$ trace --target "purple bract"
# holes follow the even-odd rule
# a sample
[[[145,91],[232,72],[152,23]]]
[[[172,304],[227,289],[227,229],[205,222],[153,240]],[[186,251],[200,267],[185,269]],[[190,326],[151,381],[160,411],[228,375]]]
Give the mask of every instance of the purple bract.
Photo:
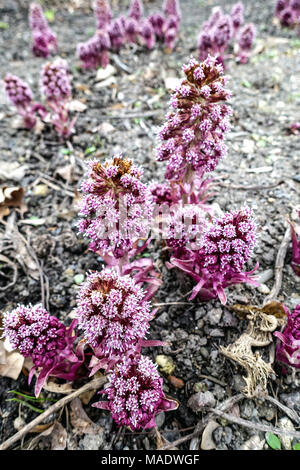
[[[280,341],[276,348],[276,359],[286,364],[295,368],[300,369],[300,304],[296,306],[295,310],[291,313],[285,308],[287,315],[287,324],[282,332],[275,332],[274,334]]]

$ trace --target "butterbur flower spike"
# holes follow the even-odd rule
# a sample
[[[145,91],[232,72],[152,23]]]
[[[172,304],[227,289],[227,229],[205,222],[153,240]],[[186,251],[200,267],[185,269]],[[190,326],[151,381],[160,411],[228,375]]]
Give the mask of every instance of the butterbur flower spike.
[[[244,264],[250,259],[256,244],[256,225],[252,217],[252,212],[250,208],[245,207],[237,211],[233,211],[226,213],[221,219],[216,219],[214,223],[207,226],[203,235],[201,248],[197,250],[185,250],[183,258],[171,258],[171,262],[168,267],[177,267],[190,275],[197,283],[192,292],[190,299],[191,300],[197,296],[203,300],[208,300],[218,296],[223,305],[226,303],[226,295],[224,289],[231,285],[246,282],[255,285],[259,285],[255,279],[251,275],[258,267],[258,263],[252,271],[248,272],[243,271]]]
[[[51,120],[59,135],[65,138],[69,137],[74,127],[75,119],[69,121],[68,110],[68,103],[71,98],[71,85],[66,61],[57,58],[55,61],[46,63],[42,68],[41,79],[42,92],[46,99],[48,105],[52,112]]]
[[[32,129],[36,123],[36,114],[38,114],[43,118],[46,114],[46,110],[44,106],[39,103],[33,102],[33,97],[32,92],[30,88],[27,83],[22,80],[18,77],[11,74],[7,74],[3,80],[6,93],[12,104],[16,107],[18,112],[23,119],[25,127],[28,129]]]
[[[111,24],[108,31],[97,31],[94,36],[84,43],[79,43],[77,46],[77,55],[81,62],[83,68],[88,69],[96,69],[97,67],[101,67],[105,68],[109,62],[109,57],[108,52],[111,46],[110,34],[112,34],[114,43],[112,46],[115,47],[116,45],[115,30],[116,29],[112,30],[114,24]],[[119,37],[118,41],[121,39]]]
[[[94,0],[92,5],[93,7],[94,14],[96,19],[97,27],[99,30],[103,30],[108,29],[109,26],[111,21],[112,15],[111,9],[108,0]]]
[[[238,58],[241,63],[246,63],[249,61],[250,53],[253,43],[255,38],[256,32],[255,26],[252,24],[248,24],[241,28],[241,29],[238,35],[238,41],[239,49]]]
[[[178,21],[180,20],[181,16],[180,8],[178,0],[165,0],[163,7],[163,11],[164,11],[166,17],[168,17],[172,16],[176,17]]]
[[[46,58],[52,53],[56,53],[57,49],[57,45],[56,36],[50,28],[40,5],[36,3],[32,3],[30,6],[29,17],[29,21],[32,32],[33,38],[33,44],[32,49],[33,53],[37,56]]]
[[[110,411],[115,422],[119,426],[126,426],[133,431],[152,428],[155,426],[155,417],[158,413],[174,410],[178,407],[178,402],[165,396],[162,386],[162,380],[159,375],[155,364],[146,356],[132,355],[121,360],[115,367],[110,377],[108,387],[99,393],[107,395],[108,401],[100,401],[91,405],[97,408],[104,409]]]
[[[141,0],[132,0],[130,5],[128,17],[133,19],[137,21],[137,22],[141,20],[143,15],[144,7],[143,9],[143,4]]]
[[[112,50],[118,51],[123,45],[125,41],[125,32],[122,21],[119,19],[114,19],[110,24],[108,33],[109,33],[110,42]]]
[[[97,160],[89,161],[88,166],[87,179],[82,183],[81,191],[85,194],[79,204],[80,216],[84,217],[78,224],[79,231],[92,240],[89,248],[104,258],[107,254],[118,260],[123,257],[124,262],[128,263],[128,253],[132,250],[139,239],[147,237],[149,229],[153,206],[150,191],[146,185],[141,182],[142,170],[134,165],[132,161],[119,155],[103,163]]]
[[[239,2],[233,6],[231,12],[231,16],[234,32],[235,35],[239,29],[242,25],[244,20],[243,16],[244,12],[244,7],[242,3],[240,2]]]
[[[53,376],[71,381],[77,378],[78,371],[83,362],[83,356],[79,357],[74,352],[74,342],[76,338],[73,332],[77,322],[75,320],[68,329],[55,317],[50,315],[40,304],[33,306],[19,306],[14,310],[4,314],[4,332],[3,336],[8,339],[11,346],[19,351],[24,357],[28,357],[32,359],[34,365],[29,374],[29,384],[35,371],[38,373],[35,389],[36,396],[38,396],[48,377]]]
[[[300,276],[300,225],[293,222],[290,223],[291,226],[292,244],[292,262],[291,264],[294,271],[296,275]],[[300,217],[300,210],[299,212],[299,219]]]
[[[155,44],[155,36],[154,29],[150,21],[148,20],[146,20],[142,22],[140,33],[142,38],[146,45],[148,49],[153,49],[153,48]]]
[[[214,170],[219,160],[226,155],[226,147],[224,143],[224,137],[229,128],[229,116],[232,110],[223,102],[229,99],[230,93],[226,88],[226,79],[223,75],[223,69],[214,57],[209,56],[204,62],[199,63],[193,58],[183,68],[186,78],[176,89],[172,96],[171,103],[172,111],[168,114],[166,123],[160,130],[158,136],[162,144],[158,146],[156,154],[158,161],[167,161],[166,178],[182,181],[188,181],[194,178],[194,171],[200,179],[206,173]]]
[[[287,324],[282,333],[277,331],[274,334],[280,341],[276,348],[276,356],[277,360],[295,368],[300,370],[300,305],[299,303],[291,314],[286,307],[285,309],[287,314]]]
[[[98,361],[92,361],[97,366],[92,369],[92,375],[98,368],[111,369],[112,365],[122,357],[130,352],[139,350],[149,329],[149,322],[153,317],[155,312],[151,312],[149,303],[145,299],[145,293],[130,276],[121,276],[113,269],[107,269],[100,272],[93,272],[88,275],[86,282],[82,285],[78,297],[77,317],[79,321],[79,326],[83,331],[83,335],[86,342],[93,350]]]

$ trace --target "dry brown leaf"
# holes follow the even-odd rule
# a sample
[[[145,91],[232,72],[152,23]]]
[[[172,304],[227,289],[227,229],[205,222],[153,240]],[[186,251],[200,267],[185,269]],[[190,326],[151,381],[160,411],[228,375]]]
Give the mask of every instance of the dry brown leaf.
[[[87,109],[87,105],[81,101],[79,100],[72,100],[68,105],[68,107],[69,111],[74,112],[83,112]]]
[[[85,94],[90,95],[92,94],[91,90],[87,87],[87,85],[79,83],[77,83],[76,85],[75,83],[75,88],[79,91],[83,91]]]
[[[12,350],[5,341],[0,340],[0,376],[8,377],[14,380],[17,380],[22,370],[23,365],[24,361],[24,357],[16,351]]]
[[[98,434],[104,431],[102,427],[93,422],[88,416],[84,410],[82,406],[81,400],[79,398],[75,398],[70,404],[70,417],[71,423],[76,433],[83,434]]]
[[[60,423],[56,422],[53,424],[44,431],[32,439],[28,447],[28,451],[34,449],[40,440],[46,440],[46,441],[50,440],[51,444],[51,450],[65,450],[67,443],[67,432]]]
[[[55,172],[55,174],[57,174],[62,178],[69,183],[72,183],[73,177],[74,164],[70,164],[63,167],[58,168]]]
[[[203,431],[201,443],[201,449],[204,450],[212,450],[216,448],[216,445],[213,439],[212,434],[220,425],[216,421],[212,420],[210,420]]]
[[[8,265],[12,268],[14,273],[13,276],[13,280],[9,283],[4,286],[5,287],[0,287],[0,291],[3,291],[9,288],[14,285],[17,279],[18,273],[17,265],[4,255],[1,255],[0,253],[0,261]]]
[[[10,213],[9,207],[19,207],[22,216],[27,209],[27,208],[23,201],[24,191],[23,187],[9,187],[5,186],[0,189],[0,220],[6,216]]]
[[[13,239],[16,255],[15,253],[15,258],[23,268],[24,272],[29,274],[34,280],[39,280],[40,276],[38,266],[30,254],[27,246],[21,237],[13,234]]]
[[[43,389],[45,390],[52,393],[56,393],[60,394],[67,395],[73,392],[74,391],[70,383],[67,383],[59,384],[54,381],[56,380],[51,378],[44,384]]]
[[[274,315],[276,318],[281,319],[286,318],[286,313],[281,303],[276,301],[271,301],[263,307],[259,307],[252,305],[248,305],[236,304],[232,306],[228,307],[228,308],[236,313],[242,319],[246,319],[251,314],[256,312],[260,312],[264,313],[268,315]]]

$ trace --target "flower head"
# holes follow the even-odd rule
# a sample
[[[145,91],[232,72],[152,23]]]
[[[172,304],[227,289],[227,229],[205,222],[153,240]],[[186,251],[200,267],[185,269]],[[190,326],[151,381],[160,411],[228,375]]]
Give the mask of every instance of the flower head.
[[[30,7],[29,16],[30,27],[31,27],[33,38],[33,42],[32,51],[36,56],[41,57],[47,58],[51,52],[56,52],[57,46],[56,37],[50,28],[40,5],[36,3],[31,3]]]
[[[98,30],[103,30],[108,28],[112,17],[112,14],[111,9],[108,0],[94,0],[92,6],[93,4],[93,9],[96,20]]]
[[[143,10],[144,10],[142,1],[140,0],[131,0],[131,2],[129,10],[129,15],[128,13],[129,18],[131,18],[137,21],[137,22],[140,21],[143,15]]]
[[[144,20],[141,25],[140,34],[148,49],[153,49],[153,48],[155,44],[155,34],[154,29],[150,21],[148,20]]]
[[[126,18],[125,21],[125,28],[126,38],[129,43],[136,43],[138,36],[140,32],[140,27],[138,21],[133,18]]]
[[[101,359],[106,359],[110,362],[137,348],[139,341],[146,337],[149,327],[149,322],[153,316],[150,310],[150,304],[144,300],[144,292],[130,276],[120,276],[114,269],[106,269],[100,272],[93,272],[87,276],[86,282],[82,285],[78,298],[77,314],[79,322],[79,327],[83,330],[83,334],[86,341],[93,349],[96,356]]]
[[[39,111],[42,116],[44,116],[46,112],[44,107],[41,104],[33,102],[33,95],[31,90],[27,83],[22,80],[18,77],[11,74],[7,74],[3,80],[4,84],[5,91],[12,104],[16,107],[19,114],[23,117],[24,123],[26,128],[31,129],[35,126],[36,122],[36,111]]]
[[[67,62],[59,58],[52,62],[49,62],[44,65],[42,69],[41,79],[42,87],[42,91],[44,95],[48,101],[57,103],[67,101],[71,96],[71,89],[70,80],[68,72]]]
[[[209,56],[204,62],[198,63],[193,57],[183,69],[186,77],[173,94],[171,102],[172,111],[167,115],[167,121],[158,134],[161,144],[157,150],[157,159],[161,161],[168,160],[166,176],[167,179],[182,179],[189,170],[197,172],[200,177],[205,173],[214,170],[220,158],[224,157],[226,153],[226,148],[223,141],[225,133],[229,130],[229,122],[228,118],[231,113],[230,109],[224,102],[231,96],[225,86],[226,82],[221,65],[217,63],[215,58]]]
[[[115,50],[119,50],[122,46],[124,44],[125,38],[125,33],[122,21],[121,19],[115,19],[110,23],[108,32],[110,40],[111,48]]]
[[[100,401],[92,405],[95,407],[108,410],[113,414],[111,415],[118,426],[127,426],[132,430],[147,429],[155,426],[155,416],[161,412],[176,409],[178,405],[175,401],[165,397],[162,386],[162,380],[158,374],[156,365],[147,356],[131,356],[123,358],[115,367],[109,379],[109,385],[102,393],[107,394],[108,402]]]
[[[31,357],[35,366],[39,367],[48,366],[53,366],[61,352],[68,347],[67,331],[65,326],[55,317],[50,315],[40,304],[35,306],[19,306],[14,310],[4,314],[4,335],[9,341],[11,345],[14,349],[18,349],[21,354],[25,357]]]
[[[252,47],[255,38],[256,32],[255,26],[252,24],[248,24],[241,28],[241,29],[238,35],[239,53],[239,58],[242,63],[244,63],[248,62],[249,58],[249,52]]]
[[[111,46],[110,36],[108,31],[103,30],[99,30],[86,42],[77,44],[77,55],[82,63],[82,67],[86,69],[95,69],[100,66],[105,67],[108,65],[109,61],[108,51]]]
[[[300,369],[300,304],[298,304],[292,314],[286,308],[287,314],[287,324],[283,332],[275,332],[274,334],[280,341],[276,348],[276,356],[278,360],[295,368]]]
[[[141,182],[142,170],[135,166],[132,161],[119,155],[103,164],[96,160],[89,162],[88,166],[87,179],[82,183],[81,190],[85,194],[79,206],[81,216],[86,217],[79,222],[79,231],[91,239],[90,248],[101,255],[113,252],[114,258],[121,258],[132,249],[137,240],[146,236],[149,229],[149,224],[152,212],[152,204],[150,192],[147,186]]]
[[[163,16],[160,12],[157,12],[149,16],[149,20],[153,27],[155,33],[158,38],[162,38],[163,36],[163,28],[164,26],[165,20]]]
[[[243,23],[244,20],[243,15],[244,11],[244,7],[242,3],[241,2],[237,2],[232,8],[231,13],[232,24],[234,29],[235,34],[237,32]]]
[[[181,17],[179,2],[178,0],[165,0],[163,7],[163,11],[164,11],[166,17],[173,16],[175,16],[177,19],[179,21]]]

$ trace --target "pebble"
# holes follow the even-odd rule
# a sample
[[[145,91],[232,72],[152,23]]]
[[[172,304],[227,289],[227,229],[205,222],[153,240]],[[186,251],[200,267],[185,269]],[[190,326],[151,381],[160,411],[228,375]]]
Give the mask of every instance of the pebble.
[[[199,392],[191,396],[189,400],[188,401],[188,406],[195,412],[199,411],[200,410],[205,407],[214,407],[216,403],[216,401],[212,393],[208,391],[204,392]]]
[[[102,446],[104,441],[103,437],[103,433],[99,434],[95,434],[97,435],[91,434],[86,434],[83,439],[82,438],[79,442],[79,447],[83,449],[84,450],[97,450],[101,449]]]
[[[293,424],[289,418],[285,417],[284,417],[279,420],[278,427],[283,430],[295,431],[295,429]],[[293,438],[288,436],[282,435],[281,434],[280,438],[282,445],[285,450],[291,450]]]
[[[257,290],[261,293],[266,295],[270,293],[270,291],[269,287],[265,284],[261,284],[261,285],[257,287]]]
[[[212,308],[206,316],[207,319],[211,325],[215,325],[219,324],[220,321],[222,316],[222,309],[220,308],[214,308],[213,310]]]

